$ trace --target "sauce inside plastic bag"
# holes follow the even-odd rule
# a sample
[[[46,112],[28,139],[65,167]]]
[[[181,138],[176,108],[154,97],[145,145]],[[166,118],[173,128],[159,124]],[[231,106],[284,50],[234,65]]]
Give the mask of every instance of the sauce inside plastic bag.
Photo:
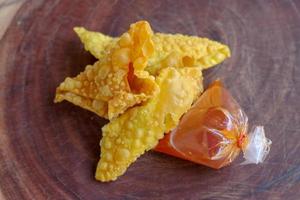
[[[239,154],[241,150],[246,151],[249,142],[247,133],[248,125],[248,119],[247,117],[239,105],[224,87],[220,81],[215,81],[199,98],[190,109],[182,118],[176,129],[172,131],[163,138],[156,147],[155,150],[164,153],[188,160],[217,169],[218,169],[231,163]],[[261,157],[256,163],[262,162],[269,150],[270,140],[266,139],[262,127],[262,131],[258,131],[258,138],[262,141],[261,146],[256,147],[255,151]],[[257,148],[260,152],[257,152]],[[258,155],[253,155],[257,157]]]

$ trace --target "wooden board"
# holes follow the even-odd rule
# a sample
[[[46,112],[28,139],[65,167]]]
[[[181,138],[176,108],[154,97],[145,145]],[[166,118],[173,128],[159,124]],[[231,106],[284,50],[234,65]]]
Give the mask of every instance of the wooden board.
[[[0,43],[0,199],[196,199],[297,199],[300,195],[300,56],[300,2],[291,0],[249,1],[232,0],[228,1],[158,1],[101,1],[93,0],[81,1],[67,0],[41,1],[27,1],[20,9]],[[216,170],[153,152],[148,152],[140,158],[128,169],[127,173],[115,182],[109,183],[96,182],[93,177],[99,154],[100,129],[106,122],[93,114],[68,103],[54,104],[53,99],[56,86],[67,76],[73,76],[83,70],[85,65],[93,62],[94,58],[85,51],[71,28],[79,25],[115,36],[125,31],[129,24],[141,19],[148,19],[155,31],[190,34],[208,37],[228,44],[232,50],[232,57],[220,65],[205,72],[205,85],[217,78],[221,78],[249,116],[250,125],[259,124],[264,125],[268,136],[273,142],[269,157],[264,164],[257,166],[253,165],[241,166],[237,160],[232,166],[220,170]]]

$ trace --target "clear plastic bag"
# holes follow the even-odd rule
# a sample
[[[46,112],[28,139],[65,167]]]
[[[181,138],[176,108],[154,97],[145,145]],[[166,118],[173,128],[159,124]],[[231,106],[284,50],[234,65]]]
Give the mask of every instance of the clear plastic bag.
[[[253,163],[257,164],[263,162],[270,149],[271,141],[265,137],[263,126],[257,126],[248,135],[248,118],[239,105],[224,87],[220,81],[215,81],[199,98],[190,109],[182,118],[178,126],[161,140],[155,149],[157,151],[202,164],[213,168],[218,169],[229,164],[243,151],[245,160],[242,164],[249,164]]]

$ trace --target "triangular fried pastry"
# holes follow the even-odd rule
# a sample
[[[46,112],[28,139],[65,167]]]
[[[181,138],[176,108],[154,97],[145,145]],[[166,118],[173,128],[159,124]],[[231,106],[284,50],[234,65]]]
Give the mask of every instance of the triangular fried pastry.
[[[123,114],[117,118],[112,120],[102,128],[101,153],[101,157],[96,170],[96,179],[105,182],[115,180],[119,176],[123,174],[129,166],[133,162],[146,151],[155,147],[159,140],[163,137],[165,133],[176,127],[180,118],[191,106],[194,101],[203,90],[202,83],[202,74],[200,69],[195,67],[175,69],[170,67],[162,70],[156,80],[156,82],[160,88],[160,92],[143,105],[132,108],[128,110]]]

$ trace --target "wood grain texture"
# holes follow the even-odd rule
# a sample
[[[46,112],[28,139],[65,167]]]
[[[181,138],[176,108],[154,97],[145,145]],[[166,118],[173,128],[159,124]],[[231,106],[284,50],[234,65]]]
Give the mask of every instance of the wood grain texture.
[[[291,0],[247,1],[232,0],[226,1],[199,1],[195,0],[153,1],[107,1],[89,0],[85,1],[65,0],[44,1],[40,0],[24,3],[0,43],[0,198],[6,199],[196,199],[298,199],[300,195],[300,92],[300,2]],[[115,182],[103,184],[95,181],[93,175],[99,155],[100,128],[107,122],[92,114],[68,103],[52,104],[56,86],[67,76],[73,76],[83,70],[85,65],[93,62],[94,58],[85,51],[72,30],[74,26],[80,25],[115,36],[125,31],[129,24],[141,19],[149,20],[154,30],[164,32],[192,34],[209,37],[229,45],[232,50],[232,57],[221,65],[205,72],[206,85],[218,77],[222,79],[249,116],[250,124],[263,124],[273,143],[269,157],[263,165],[240,166],[237,161],[231,166],[217,171],[185,161],[153,152],[148,152],[129,168],[126,174]]]

